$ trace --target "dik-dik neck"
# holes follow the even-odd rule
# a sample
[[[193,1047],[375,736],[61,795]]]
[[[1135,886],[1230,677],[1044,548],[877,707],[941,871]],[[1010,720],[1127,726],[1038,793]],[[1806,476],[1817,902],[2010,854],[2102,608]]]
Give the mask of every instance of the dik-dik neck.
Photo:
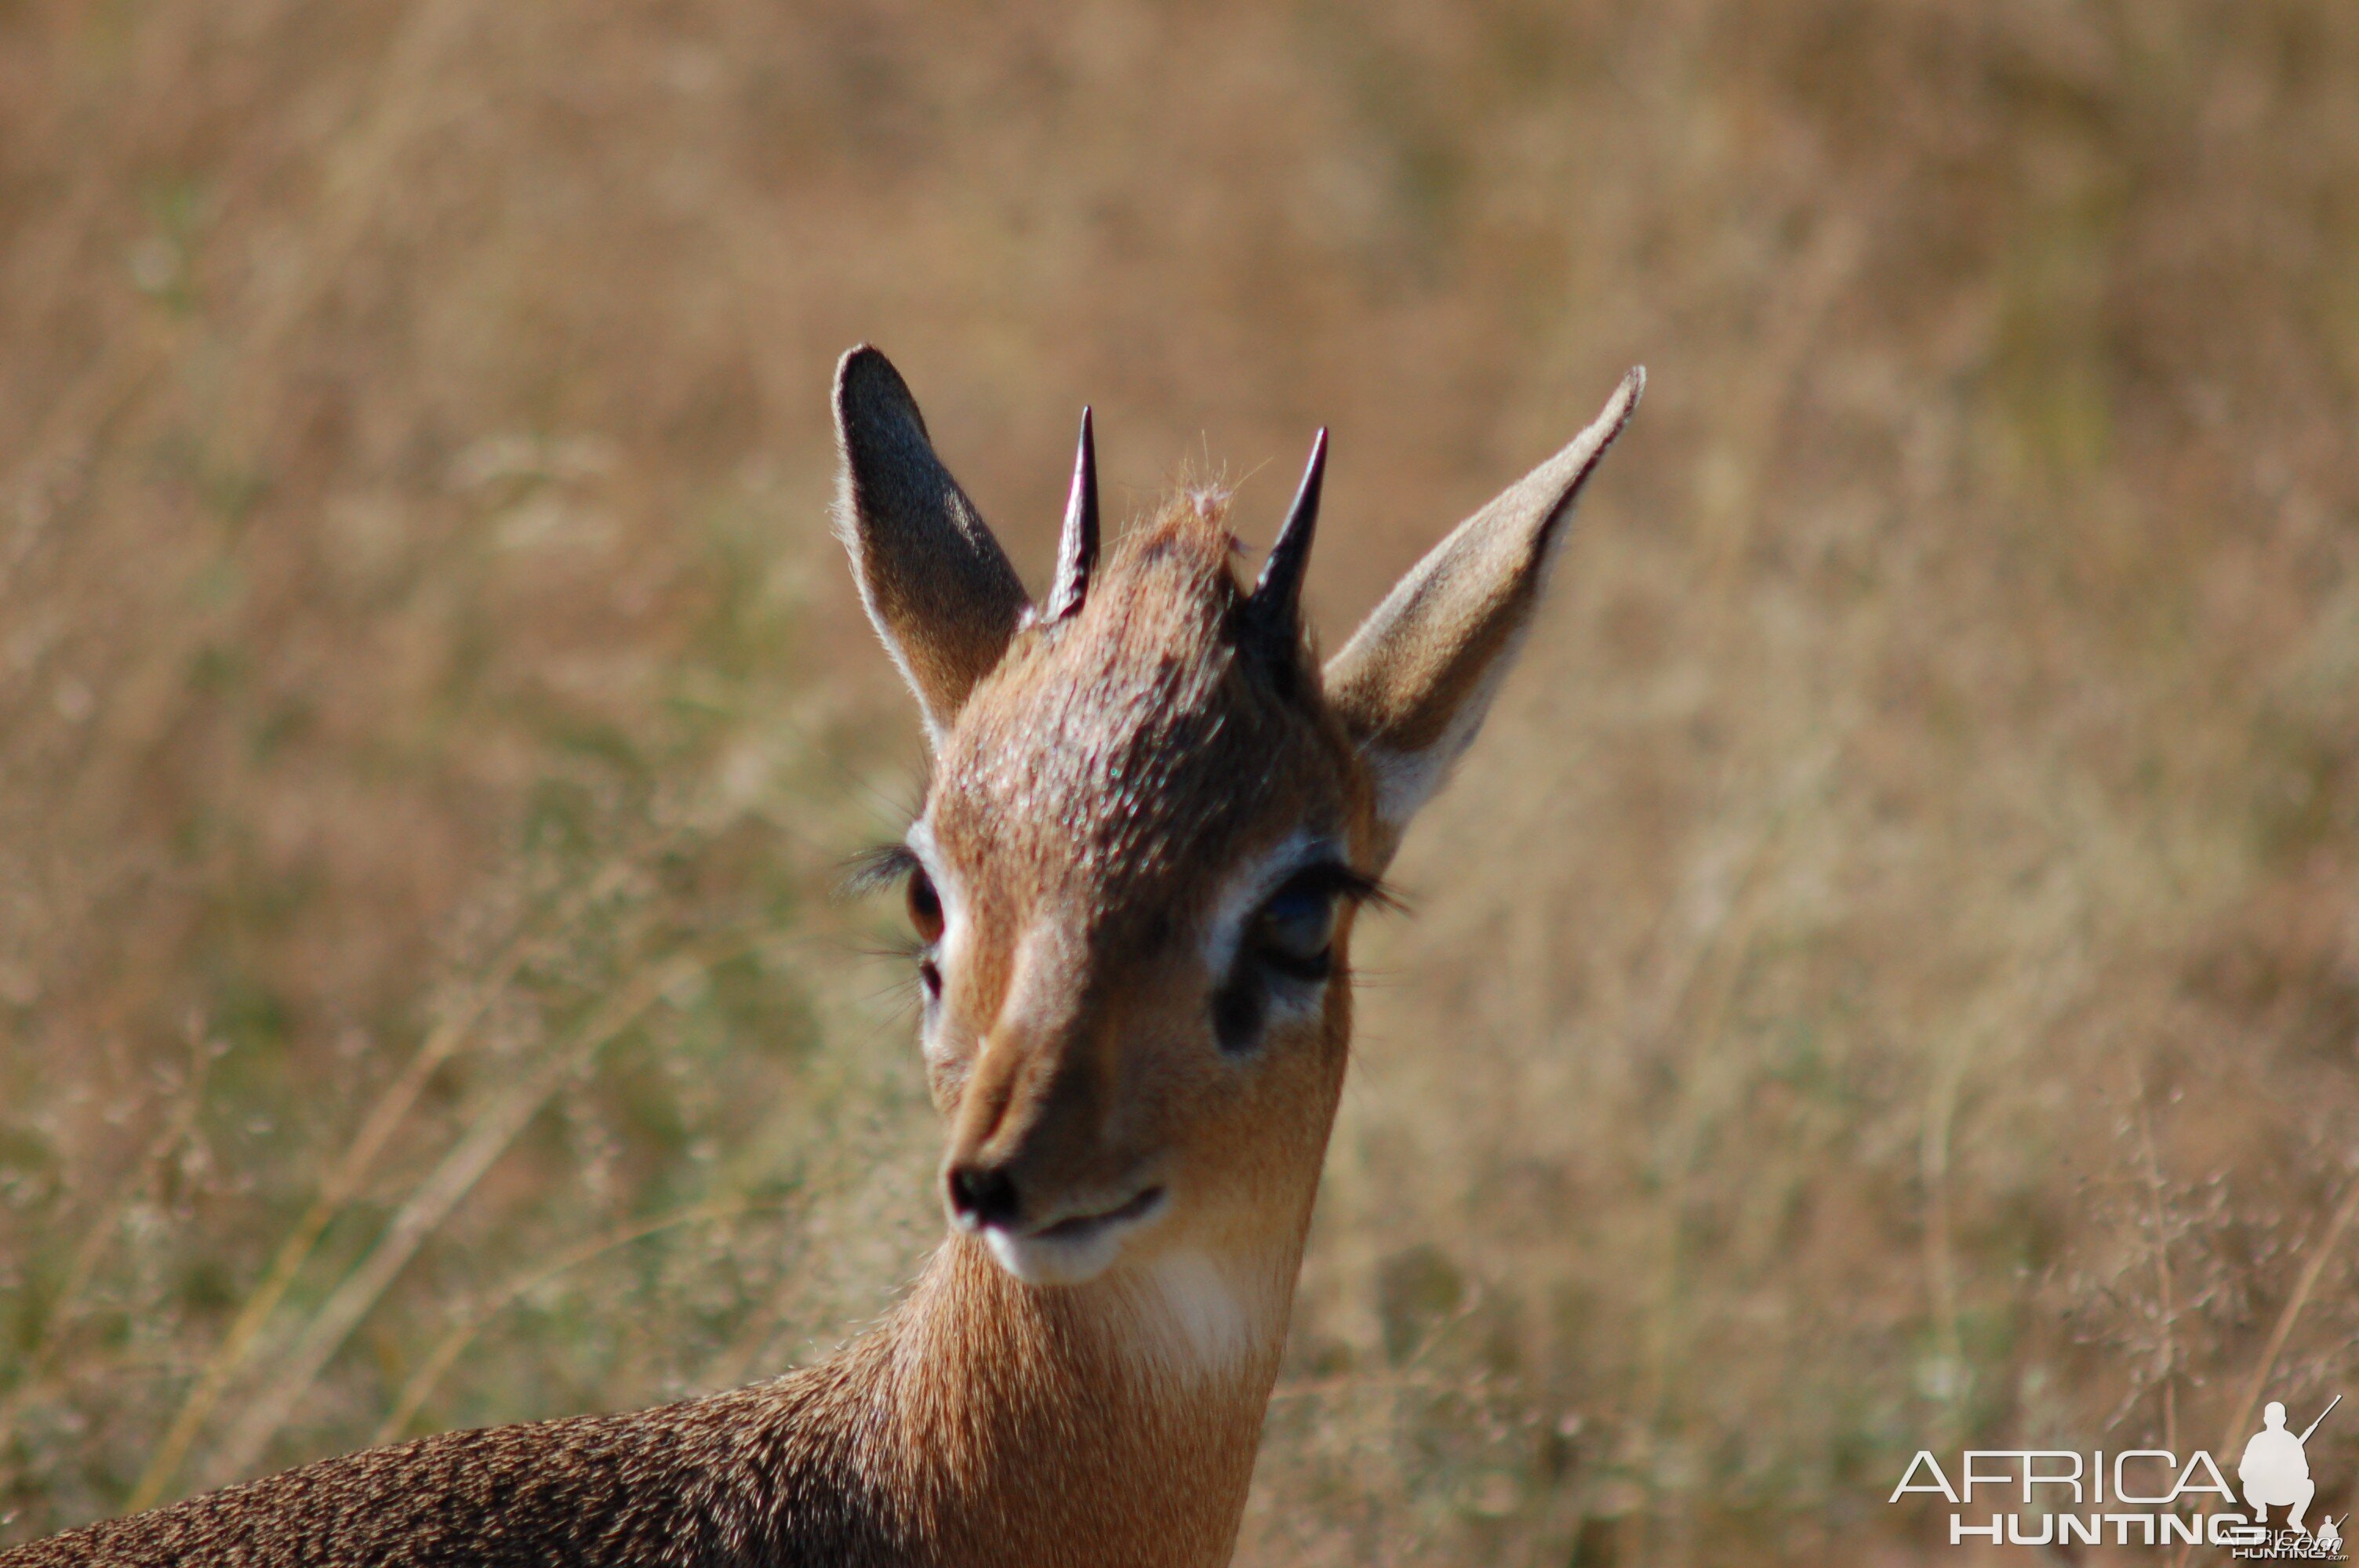
[[[1076,1286],[1042,1289],[1016,1281],[975,1243],[959,1237],[944,1246],[892,1322],[860,1350],[876,1422],[862,1438],[904,1507],[911,1531],[946,1560],[962,1563],[1212,1564],[1227,1562],[1244,1506],[1266,1400],[1277,1368],[1300,1251],[1299,1239],[1240,1254],[1175,1249]]]

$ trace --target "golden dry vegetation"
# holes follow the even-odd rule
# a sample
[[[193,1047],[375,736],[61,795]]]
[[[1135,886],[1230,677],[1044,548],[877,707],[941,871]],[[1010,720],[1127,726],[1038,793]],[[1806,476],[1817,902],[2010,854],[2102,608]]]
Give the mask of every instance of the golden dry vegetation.
[[[2343,0],[1763,0],[1035,6],[11,0],[0,5],[0,1542],[397,1433],[655,1400],[776,1369],[878,1313],[930,1242],[932,1150],[888,911],[829,899],[842,856],[898,827],[922,763],[916,727],[824,535],[832,357],[872,337],[908,372],[950,457],[1038,581],[1081,403],[1093,402],[1118,514],[1207,461],[1237,478],[1247,534],[1265,538],[1312,426],[1336,430],[1313,600],[1330,642],[1448,524],[1580,427],[1629,362],[1650,365],[1649,401],[1593,490],[1546,620],[1487,734],[1397,868],[1414,911],[1365,932],[1361,1039],[1241,1554],[1245,1563],[1821,1563],[1916,1557],[1936,1520],[1884,1499],[1918,1446],[2232,1446],[2260,1389],[2308,1409],[2359,1372],[2359,12]],[[2359,1420],[2312,1443],[2326,1512],[2359,1508]]]

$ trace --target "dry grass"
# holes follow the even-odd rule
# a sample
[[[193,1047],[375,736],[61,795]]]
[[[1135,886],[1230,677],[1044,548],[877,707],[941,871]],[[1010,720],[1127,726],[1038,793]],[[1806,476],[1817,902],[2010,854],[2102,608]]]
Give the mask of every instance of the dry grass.
[[[828,365],[862,336],[896,353],[953,460],[1035,574],[1045,562],[1074,408],[1095,403],[1113,495],[1145,501],[1190,453],[1287,473],[1313,423],[1337,431],[1316,600],[1332,637],[1448,524],[1579,425],[1630,362],[1651,366],[1649,405],[1591,500],[1553,607],[1484,741],[1397,868],[1418,911],[1373,933],[1361,1044],[1243,1552],[1245,1562],[1823,1563],[1912,1554],[1926,1521],[1882,1500],[1919,1444],[2209,1443],[2263,1390],[2303,1406],[2359,1372],[2359,13],[2336,0],[1682,0],[1674,5],[871,7],[18,0],[0,6],[0,1541],[399,1431],[640,1402],[759,1375],[877,1312],[928,1244],[929,1126],[879,912],[828,903],[832,868],[907,805],[919,744],[823,535]],[[2312,1445],[2329,1513],[2354,1508],[2359,1423],[2330,1423]],[[1283,481],[1255,477],[1241,514],[1276,519]]]

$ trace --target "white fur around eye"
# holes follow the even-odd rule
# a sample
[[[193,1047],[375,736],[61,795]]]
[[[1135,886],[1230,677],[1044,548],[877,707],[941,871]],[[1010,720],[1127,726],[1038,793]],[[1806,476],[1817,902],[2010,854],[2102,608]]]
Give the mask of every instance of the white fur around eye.
[[[945,992],[960,961],[969,925],[962,913],[968,906],[964,889],[945,860],[926,821],[920,820],[910,827],[905,841],[932,884],[941,908],[942,934],[934,945],[934,961],[943,977]],[[937,1018],[929,1016],[921,1032],[921,1048],[929,1062],[937,1059],[948,1050]],[[938,1013],[939,1009],[929,1009],[929,1014]]]

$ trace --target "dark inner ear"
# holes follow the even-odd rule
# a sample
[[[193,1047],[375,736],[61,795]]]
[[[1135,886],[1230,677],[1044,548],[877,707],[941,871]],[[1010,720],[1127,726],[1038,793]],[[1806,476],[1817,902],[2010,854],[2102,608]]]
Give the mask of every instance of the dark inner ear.
[[[1019,579],[975,507],[935,454],[921,413],[898,373],[881,352],[864,345],[848,352],[838,367],[834,401],[842,468],[837,521],[869,616],[913,687],[932,732],[947,730],[975,682],[997,664],[1029,602]]]

